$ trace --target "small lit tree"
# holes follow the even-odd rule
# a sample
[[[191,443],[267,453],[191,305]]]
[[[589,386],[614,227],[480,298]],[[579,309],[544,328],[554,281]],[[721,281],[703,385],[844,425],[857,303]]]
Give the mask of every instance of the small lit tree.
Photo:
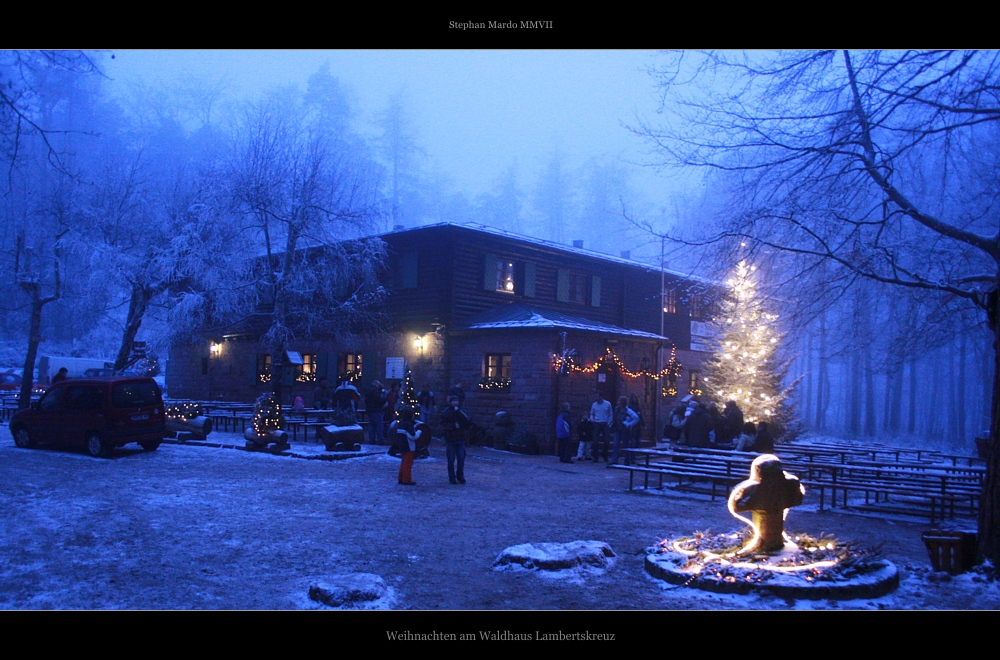
[[[418,397],[417,397],[411,371],[407,369],[404,379],[403,385],[401,389],[401,405],[412,407],[419,414],[420,410]]]
[[[721,311],[712,322],[715,329],[716,351],[705,365],[703,382],[708,399],[716,401],[721,407],[726,401],[734,400],[744,413],[746,421],[767,421],[779,433],[795,429],[794,413],[787,401],[791,388],[784,388],[783,381],[789,362],[778,362],[776,355],[782,336],[775,324],[778,315],[768,313],[756,290],[755,267],[741,260],[727,283],[730,287],[729,294],[721,301]]]

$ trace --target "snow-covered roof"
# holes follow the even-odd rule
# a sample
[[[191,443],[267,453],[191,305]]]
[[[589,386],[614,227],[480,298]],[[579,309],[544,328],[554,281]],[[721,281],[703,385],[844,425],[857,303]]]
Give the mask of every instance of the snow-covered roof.
[[[516,304],[501,304],[477,315],[464,324],[462,328],[473,330],[498,329],[542,329],[546,328],[557,329],[568,329],[662,341],[668,338],[652,333],[628,329],[600,322],[573,316],[550,310],[544,310]]]
[[[464,223],[442,222],[432,224],[396,230],[380,236],[397,235],[412,232],[427,230],[433,228],[451,227],[488,234],[577,255],[641,268],[645,270],[659,272],[660,268],[655,265],[640,261],[618,257],[584,248],[580,248],[552,241],[527,236],[475,223]],[[720,283],[688,273],[667,269],[662,269],[666,273],[681,278],[698,282],[707,285],[718,286]]]

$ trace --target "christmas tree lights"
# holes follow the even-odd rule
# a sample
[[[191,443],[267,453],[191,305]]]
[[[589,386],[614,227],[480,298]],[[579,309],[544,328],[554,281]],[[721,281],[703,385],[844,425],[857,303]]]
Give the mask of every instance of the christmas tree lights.
[[[791,388],[784,388],[783,379],[789,363],[778,363],[776,355],[782,336],[776,327],[777,315],[769,313],[757,293],[755,267],[741,260],[729,281],[730,293],[721,302],[721,311],[712,322],[715,329],[716,353],[705,363],[703,383],[708,398],[721,405],[730,400],[734,400],[743,412],[746,421],[766,421],[782,429],[789,429],[793,421],[793,413],[787,403]]]

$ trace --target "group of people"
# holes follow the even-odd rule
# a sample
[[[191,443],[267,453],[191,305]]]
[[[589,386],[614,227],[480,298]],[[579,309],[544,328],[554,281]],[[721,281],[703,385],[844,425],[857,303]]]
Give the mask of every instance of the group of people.
[[[588,414],[583,415],[576,427],[577,438],[575,460],[599,462],[599,453],[605,462],[618,464],[621,447],[636,448],[644,422],[637,395],[633,394],[630,398],[623,396],[619,397],[617,405],[613,407],[610,401],[605,400],[600,391],[594,393],[594,399]],[[574,446],[571,420],[571,406],[564,402],[556,422],[556,432],[560,461],[566,463],[572,463]]]
[[[745,422],[743,413],[734,400],[727,401],[723,411],[719,411],[715,402],[704,405],[692,397],[687,397],[671,412],[663,433],[664,439],[686,446],[700,448],[720,448],[761,453],[771,453],[775,450],[773,440],[766,422]]]
[[[461,398],[456,394],[449,394],[448,407],[440,413],[438,422],[445,441],[449,481],[453,485],[466,484],[464,469],[466,453],[467,432],[473,425],[471,419],[461,407]],[[427,447],[431,440],[431,430],[426,421],[417,418],[414,408],[406,406],[399,411],[397,420],[393,421],[389,426],[390,437],[402,460],[398,475],[398,483],[402,485],[417,485],[412,476],[412,467],[417,451]]]

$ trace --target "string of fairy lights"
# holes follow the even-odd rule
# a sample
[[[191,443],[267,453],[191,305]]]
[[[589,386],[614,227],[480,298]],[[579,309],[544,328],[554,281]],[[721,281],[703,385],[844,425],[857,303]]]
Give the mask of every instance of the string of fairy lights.
[[[601,356],[592,364],[584,366],[575,363],[573,357],[569,352],[562,355],[552,353],[553,369],[560,373],[567,374],[571,372],[587,374],[595,373],[610,361],[621,374],[630,378],[647,378],[658,379],[662,377],[668,379],[663,391],[664,396],[672,396],[677,394],[676,382],[682,372],[683,366],[676,357],[676,346],[672,346],[671,355],[665,367],[659,371],[654,371],[644,368],[637,370],[629,369],[620,358],[610,347],[606,347],[605,354]]]
[[[181,403],[168,406],[165,411],[165,415],[170,418],[188,420],[195,419],[203,414],[200,404],[194,403]]]
[[[258,437],[266,436],[272,431],[282,428],[284,420],[277,402],[272,393],[266,392],[259,396],[255,403],[255,410],[252,421],[254,430]]]

